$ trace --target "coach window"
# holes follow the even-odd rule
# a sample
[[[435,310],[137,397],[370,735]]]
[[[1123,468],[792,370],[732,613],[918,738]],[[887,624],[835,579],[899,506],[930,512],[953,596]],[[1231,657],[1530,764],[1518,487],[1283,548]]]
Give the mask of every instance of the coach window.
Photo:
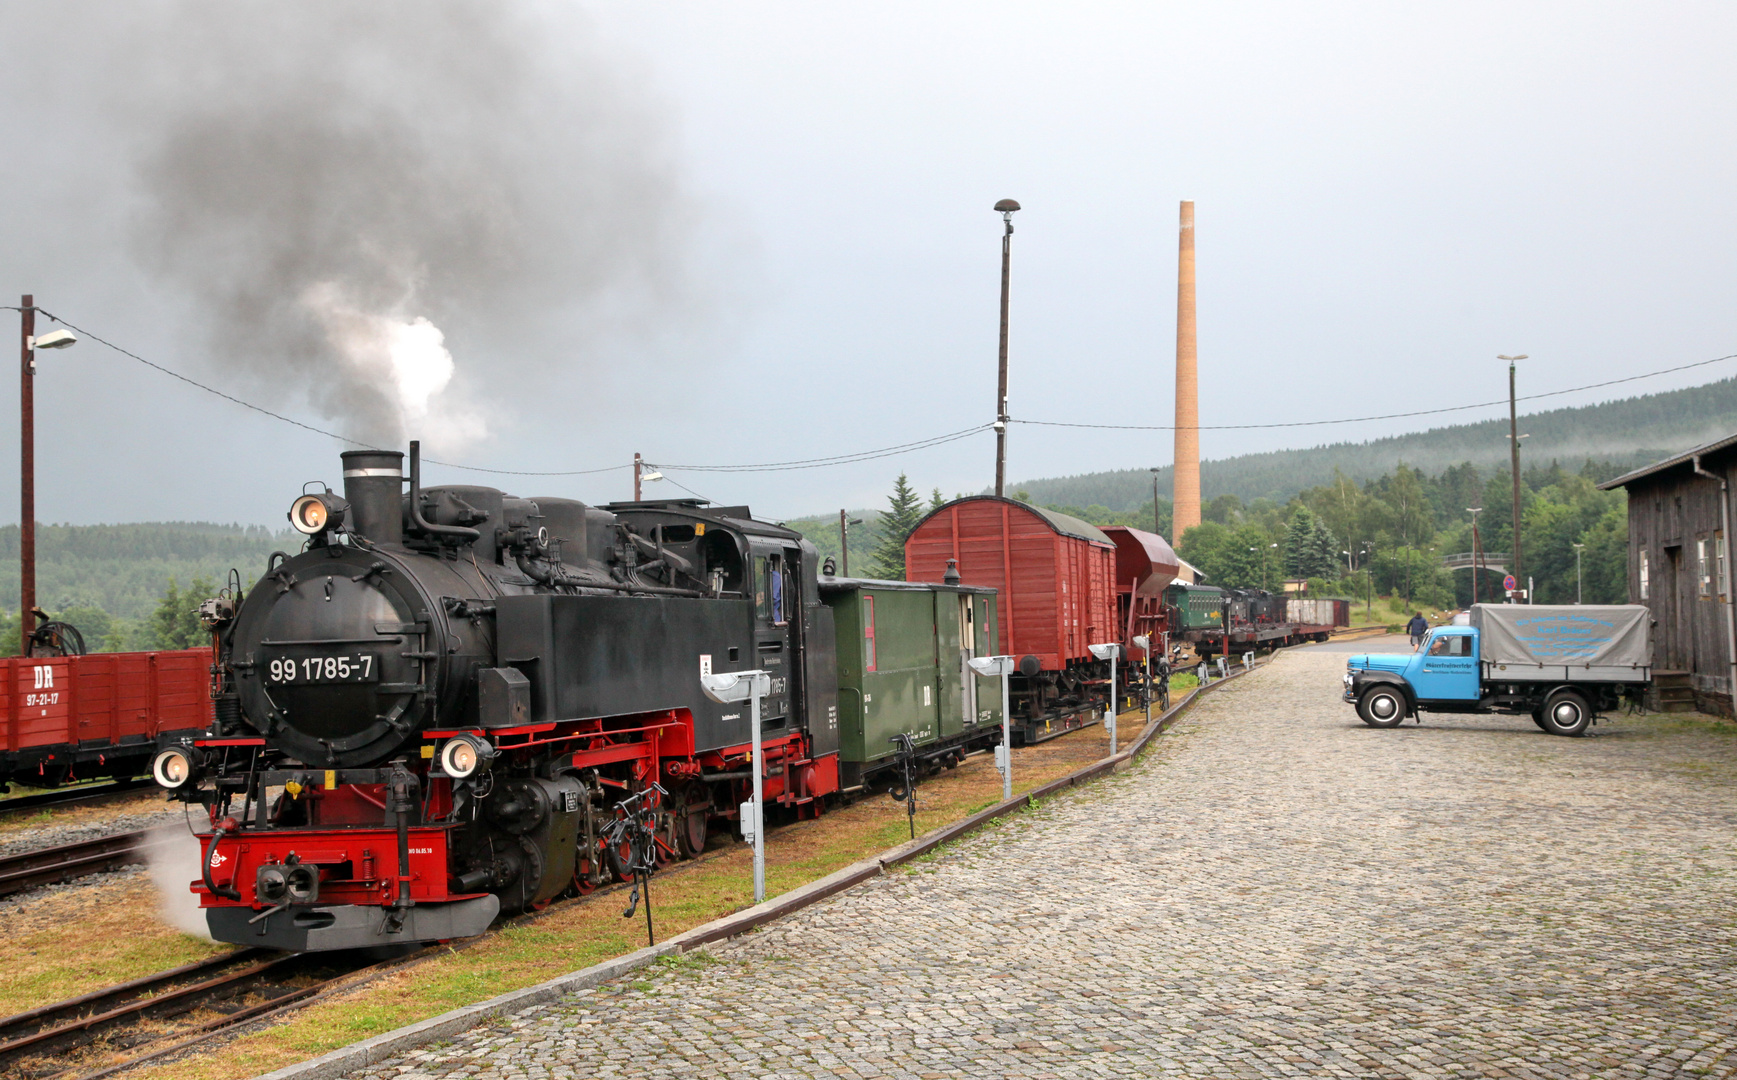
[[[863,598],[864,608],[864,646],[865,670],[872,672],[877,670],[875,618],[875,604],[873,596],[865,594]]]

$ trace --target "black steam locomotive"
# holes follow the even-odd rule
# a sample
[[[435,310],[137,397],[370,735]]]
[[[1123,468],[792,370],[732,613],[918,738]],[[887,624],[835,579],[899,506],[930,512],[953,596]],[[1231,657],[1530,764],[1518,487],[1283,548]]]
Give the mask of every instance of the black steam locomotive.
[[[670,860],[699,852],[712,822],[734,817],[751,778],[748,710],[711,701],[702,691],[702,673],[763,668],[773,677],[763,708],[765,799],[793,815],[818,814],[840,784],[834,617],[819,595],[815,548],[792,531],[753,520],[748,509],[678,501],[589,506],[564,498],[517,498],[488,487],[421,487],[417,445],[412,442],[407,494],[399,452],[343,453],[344,495],[309,493],[294,502],[290,521],[310,539],[300,554],[277,553],[243,600],[238,586],[200,608],[217,641],[213,729],[162,752],[153,765],[157,780],[178,797],[209,809],[200,881],[193,884],[217,939],[301,951],[445,939],[480,933],[501,911],[536,909],[558,895],[627,876],[626,853],[606,840],[613,806],[656,785],[668,794],[657,805],[657,855]]]

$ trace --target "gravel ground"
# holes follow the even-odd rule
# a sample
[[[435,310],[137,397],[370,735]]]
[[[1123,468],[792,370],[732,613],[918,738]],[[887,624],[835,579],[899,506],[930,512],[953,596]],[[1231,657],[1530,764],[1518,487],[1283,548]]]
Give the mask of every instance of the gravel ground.
[[[187,815],[185,804],[163,802],[161,795],[156,795],[147,803],[129,802],[106,813],[72,813],[0,835],[0,857],[122,833],[168,826],[181,826]],[[87,811],[100,811],[108,808],[83,808]]]
[[[1678,718],[1611,719],[1588,739],[1550,738],[1524,718],[1444,718],[1385,732],[1363,727],[1338,697],[1343,651],[1297,652],[1204,700],[1143,765],[952,846],[931,861],[871,882],[741,938],[356,1073],[370,1078],[765,1077],[1600,1077],[1737,1076],[1737,851],[1737,735]]]

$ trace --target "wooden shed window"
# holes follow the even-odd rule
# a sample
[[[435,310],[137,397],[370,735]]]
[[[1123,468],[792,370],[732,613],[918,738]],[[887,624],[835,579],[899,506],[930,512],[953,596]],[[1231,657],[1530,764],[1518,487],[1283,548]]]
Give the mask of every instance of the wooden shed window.
[[[1714,537],[1716,572],[1716,587],[1718,596],[1722,601],[1728,594],[1728,565],[1726,539],[1722,532],[1715,532]]]
[[[1645,602],[1649,597],[1649,560],[1647,551],[1643,550],[1639,554],[1639,572],[1638,576],[1639,592],[1639,599]]]
[[[863,598],[865,611],[864,616],[864,654],[866,671],[876,671],[875,610],[873,596],[865,594]]]
[[[1696,566],[1697,594],[1702,598],[1709,598],[1712,593],[1710,560],[1709,555],[1709,542],[1705,537],[1697,538],[1696,547]]]

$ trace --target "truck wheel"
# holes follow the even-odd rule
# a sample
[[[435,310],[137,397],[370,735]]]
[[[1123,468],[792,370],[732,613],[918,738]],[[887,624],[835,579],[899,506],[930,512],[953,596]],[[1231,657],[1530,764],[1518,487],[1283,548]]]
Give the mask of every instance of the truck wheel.
[[[1357,707],[1360,718],[1369,726],[1379,728],[1391,728],[1399,726],[1403,721],[1406,710],[1405,697],[1389,687],[1376,687],[1365,691],[1359,699]]]
[[[1592,711],[1584,698],[1575,691],[1557,691],[1547,699],[1540,718],[1540,726],[1550,734],[1565,736],[1577,736],[1583,733],[1591,723]]]

